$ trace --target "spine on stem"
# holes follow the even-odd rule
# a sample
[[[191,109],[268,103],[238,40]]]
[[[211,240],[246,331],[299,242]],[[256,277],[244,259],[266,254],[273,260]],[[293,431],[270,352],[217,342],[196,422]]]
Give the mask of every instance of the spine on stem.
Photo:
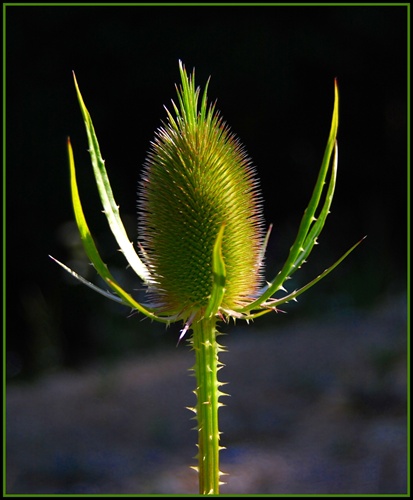
[[[224,448],[219,445],[220,437],[218,422],[218,408],[225,405],[219,401],[220,396],[227,395],[219,390],[223,383],[218,381],[218,372],[223,365],[218,358],[219,352],[225,351],[218,343],[216,339],[218,334],[216,327],[216,317],[208,319],[203,319],[192,324],[193,332],[191,339],[192,346],[196,356],[196,361],[193,369],[196,379],[196,388],[194,392],[197,398],[196,408],[192,409],[196,412],[198,439],[198,466],[194,468],[199,472],[199,494],[218,494],[221,483],[220,478],[223,474],[219,469],[219,451]]]

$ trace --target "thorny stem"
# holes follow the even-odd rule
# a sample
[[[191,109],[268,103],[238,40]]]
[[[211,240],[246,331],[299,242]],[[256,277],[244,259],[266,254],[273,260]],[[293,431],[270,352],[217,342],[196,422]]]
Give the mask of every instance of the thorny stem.
[[[217,342],[216,317],[208,319],[205,318],[193,324],[193,331],[191,342],[196,355],[196,360],[194,368],[196,380],[196,388],[195,393],[197,397],[196,412],[198,439],[198,452],[199,494],[219,494],[220,479],[219,462],[219,451],[223,448],[219,446],[218,408],[224,405],[218,401],[220,396],[225,394],[218,389],[223,384],[218,382],[217,374],[222,365],[218,360],[218,353],[223,350]]]

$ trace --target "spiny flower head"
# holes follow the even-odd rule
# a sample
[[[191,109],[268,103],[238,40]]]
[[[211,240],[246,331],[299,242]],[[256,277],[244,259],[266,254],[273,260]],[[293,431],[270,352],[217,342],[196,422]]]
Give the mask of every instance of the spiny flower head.
[[[246,304],[257,292],[261,284],[262,271],[260,257],[263,240],[263,226],[262,205],[255,171],[241,144],[217,112],[214,105],[207,106],[207,84],[200,103],[200,88],[195,88],[194,73],[188,78],[184,66],[180,64],[182,86],[178,91],[178,106],[173,103],[174,115],[167,110],[167,121],[157,132],[146,161],[139,191],[139,234],[144,260],[151,274],[150,290],[152,298],[162,312],[187,316],[198,310],[202,316],[211,296],[213,283],[212,254],[218,233],[223,225],[222,256],[226,269],[225,291],[222,302],[223,309],[232,309]]]

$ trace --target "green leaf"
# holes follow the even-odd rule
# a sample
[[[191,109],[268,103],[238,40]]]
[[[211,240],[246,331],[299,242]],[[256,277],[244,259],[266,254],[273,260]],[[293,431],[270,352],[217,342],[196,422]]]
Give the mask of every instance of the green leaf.
[[[336,268],[348,255],[354,251],[357,246],[361,244],[361,242],[367,237],[365,236],[340,257],[333,265],[323,271],[320,275],[303,287],[296,291],[289,294],[288,295],[274,301],[274,305],[279,305],[294,299],[306,291],[326,276]]]
[[[104,296],[109,299],[121,304],[126,305],[123,300],[119,297],[112,294],[100,288],[92,283],[88,281],[70,268],[53,257],[53,256],[49,255],[49,257],[66,271],[83,284],[87,286],[96,292]]]
[[[115,280],[109,271],[106,265],[102,260],[94,242],[85,218],[81,203],[77,184],[73,151],[71,146],[70,139],[68,139],[68,149],[70,173],[70,178],[72,201],[75,218],[82,242],[88,257],[93,264],[97,272],[105,281],[108,279],[115,281]]]
[[[222,254],[222,244],[225,228],[225,224],[222,224],[217,236],[214,246],[212,263],[213,277],[213,285],[211,294],[205,314],[205,318],[210,318],[216,314],[222,302],[225,293],[226,269]]]
[[[169,322],[169,320],[156,317],[153,311],[146,308],[137,302],[126,292],[118,285],[116,281],[101,258],[93,239],[86,221],[80,199],[76,178],[75,166],[72,147],[68,138],[68,147],[72,201],[74,210],[75,218],[82,242],[88,257],[101,277],[119,296],[122,300],[120,302],[133,308],[154,319],[164,322]],[[92,284],[64,265],[53,259],[67,271],[86,285],[113,300],[118,301],[110,294]]]
[[[250,311],[258,307],[283,287],[284,281],[294,273],[309,255],[325,223],[333,197],[336,180],[337,164],[337,145],[336,141],[338,126],[338,110],[339,100],[337,83],[335,80],[335,98],[331,126],[326,148],[324,154],[322,163],[314,190],[311,198],[302,218],[297,236],[290,250],[288,258],[280,272],[257,299],[249,305],[242,308],[240,312]],[[333,151],[335,152],[334,157],[331,176],[324,203],[317,218],[315,215],[318,208],[322,194],[324,190],[325,181],[329,168]]]
[[[278,306],[288,302],[296,299],[300,295],[309,289],[325,277],[330,273],[351,253],[357,248],[366,237],[365,236],[340,257],[335,263],[325,270],[318,276],[310,282],[301,288],[289,294],[279,298],[275,299],[270,299],[268,302],[264,303],[261,302],[260,307],[264,307],[267,308],[254,313],[254,312],[245,315],[243,319],[249,320],[250,319],[254,319],[267,313],[277,309]],[[250,312],[254,309],[250,307]]]
[[[335,188],[338,162],[338,146],[336,141],[335,145],[334,156],[330,181],[324,204],[317,219],[306,237],[300,254],[296,262],[294,262],[291,274],[300,267],[310,253],[313,247],[317,243],[317,238],[323,229],[327,216],[330,212],[330,208],[333,198]]]
[[[128,262],[137,275],[145,282],[150,281],[150,274],[148,269],[139,257],[130,241],[120,217],[119,212],[119,208],[115,201],[105,167],[105,163],[101,155],[98,142],[90,115],[85,105],[76,80],[74,72],[73,74],[77,95],[84,120],[88,139],[90,156],[97,185],[102,204],[111,230]]]
[[[176,316],[165,317],[157,316],[156,314],[139,303],[130,295],[126,292],[115,282],[110,279],[106,279],[106,281],[116,292],[123,300],[123,303],[130,306],[133,309],[135,309],[141,312],[150,318],[159,322],[169,324],[169,323],[178,319]]]

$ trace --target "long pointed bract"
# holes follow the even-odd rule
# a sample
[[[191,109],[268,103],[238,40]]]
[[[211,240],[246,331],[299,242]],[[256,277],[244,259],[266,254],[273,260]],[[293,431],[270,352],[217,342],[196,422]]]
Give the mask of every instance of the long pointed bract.
[[[309,289],[329,274],[351,253],[362,243],[366,237],[365,236],[348,250],[332,265],[326,269],[318,276],[310,282],[304,286],[297,290],[282,297],[275,299],[270,299],[266,302],[261,302],[260,308],[268,308],[258,312],[252,313],[244,316],[244,319],[254,319],[273,310],[277,310],[278,306],[279,306],[292,300],[294,300],[300,295]]]
[[[101,155],[99,145],[90,115],[85,105],[76,80],[74,72],[73,74],[77,95],[84,120],[88,139],[90,156],[97,185],[102,204],[111,230],[128,262],[139,277],[145,282],[150,282],[150,274],[146,266],[141,260],[135,250],[127,234],[119,214],[119,208],[115,201],[109,180],[107,174],[104,161]]]
[[[136,301],[118,285],[115,279],[112,275],[103,261],[97,249],[85,218],[77,186],[75,166],[72,147],[68,138],[68,149],[70,172],[70,176],[72,200],[74,210],[75,218],[82,242],[88,257],[93,264],[97,272],[102,278],[117,294],[122,299],[121,303],[139,311],[148,316],[159,321],[167,322],[169,321],[157,317],[154,312],[144,307]],[[105,292],[97,287],[96,288],[86,280],[73,271],[57,261],[64,269],[88,286],[108,297]],[[116,300],[113,297],[109,296],[112,300]]]
[[[212,265],[213,277],[213,283],[211,295],[205,314],[206,319],[216,315],[222,302],[225,292],[226,270],[222,254],[222,241],[225,228],[224,223],[219,230],[213,251]]]
[[[244,307],[239,310],[241,312],[246,312],[260,307],[260,305],[281,289],[284,281],[294,273],[309,254],[315,243],[318,235],[323,227],[328,214],[336,181],[337,155],[336,139],[338,127],[338,93],[337,82],[335,82],[335,93],[334,108],[329,136],[320,171],[318,177],[313,193],[308,206],[302,218],[296,239],[290,250],[289,256],[282,269],[261,295],[249,305]],[[335,151],[335,157],[333,161],[332,173],[324,206],[319,215],[317,220],[315,216],[323,191],[326,177],[329,169],[332,152]]]

